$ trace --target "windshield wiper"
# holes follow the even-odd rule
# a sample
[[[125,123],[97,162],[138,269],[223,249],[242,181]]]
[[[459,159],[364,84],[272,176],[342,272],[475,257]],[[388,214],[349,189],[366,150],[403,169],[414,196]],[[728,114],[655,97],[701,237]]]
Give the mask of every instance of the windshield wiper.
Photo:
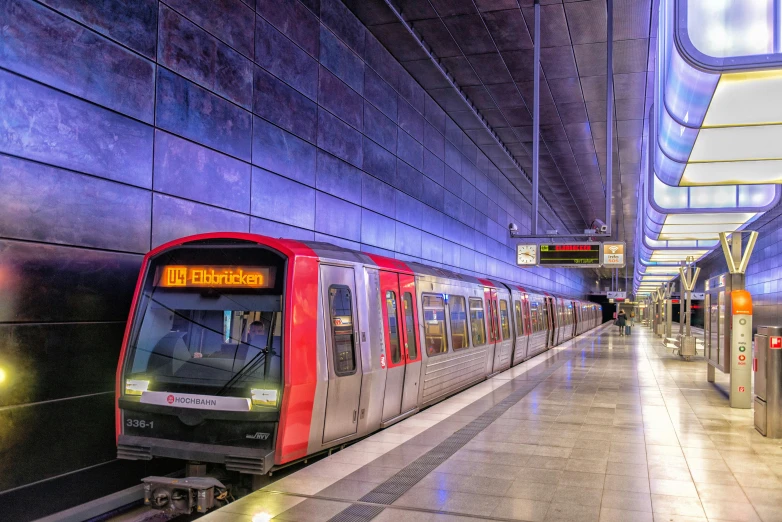
[[[264,377],[268,376],[270,359],[266,356],[274,355],[272,351],[272,345],[274,337],[273,333],[276,325],[277,313],[273,313],[269,330],[268,331],[266,347],[262,349],[246,364],[218,391],[217,395],[222,395],[230,389],[237,385],[240,381],[250,375],[259,367],[261,363],[265,363]]]

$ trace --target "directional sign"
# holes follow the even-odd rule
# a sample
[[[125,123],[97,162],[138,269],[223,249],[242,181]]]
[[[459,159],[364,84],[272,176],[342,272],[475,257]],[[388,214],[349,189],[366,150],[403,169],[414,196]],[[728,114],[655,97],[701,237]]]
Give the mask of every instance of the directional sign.
[[[624,291],[621,292],[617,291],[608,291],[607,294],[607,298],[612,299],[626,299],[626,292]]]
[[[705,298],[705,293],[701,292],[693,292],[691,295],[691,299],[694,300],[704,300]]]
[[[603,267],[612,268],[620,268],[625,266],[626,262],[626,244],[623,242],[605,242],[602,246],[602,259],[601,259]]]

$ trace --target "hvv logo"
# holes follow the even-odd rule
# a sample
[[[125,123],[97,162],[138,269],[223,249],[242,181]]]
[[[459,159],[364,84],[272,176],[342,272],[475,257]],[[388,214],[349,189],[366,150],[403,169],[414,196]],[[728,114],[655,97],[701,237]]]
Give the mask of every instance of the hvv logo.
[[[266,440],[270,437],[270,433],[255,432],[257,433],[251,434],[246,434],[246,438],[249,439],[262,440]]]

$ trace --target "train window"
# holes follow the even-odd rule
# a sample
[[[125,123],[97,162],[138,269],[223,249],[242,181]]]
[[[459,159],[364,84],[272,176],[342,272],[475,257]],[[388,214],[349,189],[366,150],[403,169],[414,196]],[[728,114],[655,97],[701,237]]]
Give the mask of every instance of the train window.
[[[415,325],[415,318],[414,313],[413,298],[411,292],[406,292],[403,296],[403,302],[405,318],[406,333],[408,344],[407,348],[410,361],[418,358]]]
[[[514,303],[515,318],[517,327],[517,336],[525,335],[523,319],[522,306],[520,300],[515,300]]]
[[[389,347],[391,362],[395,364],[401,362],[401,350],[398,327],[397,301],[395,292],[391,291],[386,291],[385,300],[386,298],[386,306],[388,321]]]
[[[530,316],[531,320],[532,332],[535,333],[541,331],[540,313],[539,306],[539,302],[535,300],[530,300]]]
[[[424,316],[424,324],[425,342],[427,354],[430,356],[448,352],[448,347],[446,338],[445,315],[445,304],[442,295],[422,294],[422,301]]]
[[[453,349],[456,350],[469,347],[465,298],[461,296],[456,296],[452,295],[449,299],[449,306],[451,329],[451,338]]]
[[[507,301],[505,300],[500,300],[499,304],[500,312],[500,320],[503,338],[503,339],[510,339],[510,319]]]
[[[342,285],[331,285],[329,289],[329,294],[334,360],[334,369],[337,376],[352,375],[356,370],[356,359],[354,345],[353,314],[352,307],[352,295],[349,287]]]
[[[473,346],[480,346],[486,344],[486,334],[483,301],[480,299],[469,299],[470,311],[470,327],[472,334],[472,342]]]

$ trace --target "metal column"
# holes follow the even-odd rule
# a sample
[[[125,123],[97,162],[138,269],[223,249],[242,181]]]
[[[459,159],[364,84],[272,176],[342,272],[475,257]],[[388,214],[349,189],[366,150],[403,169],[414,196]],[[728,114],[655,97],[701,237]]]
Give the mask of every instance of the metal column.
[[[672,282],[666,285],[666,296],[665,305],[666,309],[665,326],[664,337],[669,339],[672,335],[672,295],[675,289],[675,283]]]
[[[606,169],[606,214],[605,223],[607,227],[607,233],[610,235],[612,231],[612,201],[613,153],[613,127],[614,97],[613,74],[613,0],[606,0],[607,18],[607,45],[606,112],[607,120]]]
[[[538,208],[539,186],[539,152],[540,130],[540,51],[541,47],[540,34],[540,0],[534,0],[534,40],[533,65],[534,69],[533,76],[534,89],[533,108],[533,138],[532,179],[533,184],[532,191],[532,213],[531,232],[534,236],[538,234]]]
[[[680,299],[680,323],[679,346],[679,355],[688,360],[697,353],[696,339],[692,336],[691,325],[691,303],[692,293],[698,278],[700,271],[699,267],[693,271],[692,257],[688,257],[687,262],[683,261],[679,270],[682,290],[683,294]]]
[[[720,241],[730,274],[731,282],[731,308],[732,322],[730,329],[730,407],[747,409],[752,407],[751,378],[750,366],[746,364],[747,360],[739,360],[742,356],[747,357],[747,347],[751,345],[751,332],[752,314],[741,317],[737,315],[738,311],[733,308],[733,296],[745,290],[745,275],[749,260],[756,243],[758,232],[750,232],[746,250],[742,253],[742,232],[731,233],[729,242],[726,233],[720,233]],[[752,300],[747,293],[747,299]]]

